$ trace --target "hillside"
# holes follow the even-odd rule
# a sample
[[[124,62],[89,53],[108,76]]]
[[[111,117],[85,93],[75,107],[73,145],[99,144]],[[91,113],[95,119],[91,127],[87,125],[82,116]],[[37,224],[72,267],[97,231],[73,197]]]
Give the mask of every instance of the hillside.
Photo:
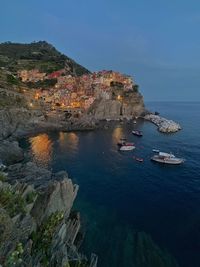
[[[29,70],[33,69],[37,69],[42,72],[50,73],[57,70],[65,69],[67,73],[75,76],[79,76],[86,73],[90,73],[87,69],[83,67],[70,58],[66,56],[58,51],[50,44],[45,41],[38,41],[40,42],[35,42],[28,44],[15,43],[7,42],[0,44],[0,67],[5,68],[13,73],[17,73],[17,71],[25,69]]]

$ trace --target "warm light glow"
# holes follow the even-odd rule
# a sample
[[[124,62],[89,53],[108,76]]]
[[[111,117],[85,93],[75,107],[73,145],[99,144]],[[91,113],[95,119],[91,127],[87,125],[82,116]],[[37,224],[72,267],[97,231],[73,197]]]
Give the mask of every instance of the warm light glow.
[[[33,107],[33,103],[30,103],[30,107]]]
[[[63,103],[60,105],[63,107],[65,107],[65,104]]]
[[[71,105],[73,108],[80,108],[81,104],[80,106],[80,102],[76,101],[74,102],[72,102]]]
[[[37,136],[30,138],[32,153],[37,164],[47,167],[51,159],[52,149],[52,142],[47,134],[41,134]]]
[[[122,98],[119,94],[117,97],[118,100],[122,100]]]
[[[59,135],[59,144],[61,148],[62,151],[73,151],[73,153],[76,149],[77,151],[79,139],[77,135],[78,134],[72,133],[74,132],[68,133],[60,132]]]
[[[40,95],[38,94],[40,93],[36,93],[35,98],[37,100],[38,100]]]
[[[112,139],[114,144],[116,144],[120,139],[124,137],[123,132],[123,128],[122,127],[118,127],[116,128],[115,128],[112,134]]]

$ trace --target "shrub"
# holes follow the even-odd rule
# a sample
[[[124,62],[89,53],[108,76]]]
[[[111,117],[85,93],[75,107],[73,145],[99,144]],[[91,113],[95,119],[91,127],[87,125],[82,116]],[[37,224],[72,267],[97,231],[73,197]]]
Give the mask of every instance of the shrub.
[[[139,90],[139,85],[135,84],[137,85],[133,85],[133,91],[137,93]]]
[[[6,179],[6,175],[4,173],[0,172],[0,181],[4,182]]]
[[[39,251],[42,255],[42,262],[44,266],[48,266],[49,251],[49,247],[50,247],[53,235],[57,226],[60,224],[64,217],[64,213],[60,211],[57,211],[49,216],[49,218],[43,223],[38,231],[32,233],[31,237],[33,241],[33,253],[38,253]]]
[[[18,193],[13,192],[11,189],[7,188],[5,189],[0,189],[0,204],[9,214],[12,217],[20,213],[25,214],[26,210],[26,203],[23,197]]]
[[[13,84],[14,85],[18,85],[19,83],[19,79],[14,76],[15,75],[8,74],[7,77],[7,82]]]
[[[26,200],[27,204],[33,203],[37,195],[37,192],[35,191],[31,191],[33,192],[28,193],[26,197]]]
[[[23,243],[18,243],[15,250],[10,254],[5,263],[5,267],[21,266],[22,262],[23,261],[21,257],[24,251],[22,244]]]

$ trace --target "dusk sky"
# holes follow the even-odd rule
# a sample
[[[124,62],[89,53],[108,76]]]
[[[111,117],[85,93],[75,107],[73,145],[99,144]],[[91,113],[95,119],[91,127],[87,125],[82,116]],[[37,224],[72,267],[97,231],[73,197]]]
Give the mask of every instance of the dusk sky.
[[[200,99],[200,1],[190,0],[115,0],[53,0],[0,0],[1,5],[0,14],[0,42],[10,41],[27,43],[32,41],[45,40],[54,45],[57,49],[92,71],[104,69],[110,69],[122,72],[133,76],[146,100],[195,101]]]

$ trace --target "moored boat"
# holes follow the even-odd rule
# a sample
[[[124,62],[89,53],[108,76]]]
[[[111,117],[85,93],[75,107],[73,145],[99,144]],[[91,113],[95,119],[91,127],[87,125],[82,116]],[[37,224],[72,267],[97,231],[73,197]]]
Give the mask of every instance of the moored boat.
[[[132,133],[133,134],[137,136],[142,137],[143,135],[142,131],[137,130],[133,130]]]
[[[121,151],[130,151],[134,149],[135,149],[135,147],[133,143],[125,143],[122,145],[121,146],[119,149]]]
[[[183,158],[179,158],[174,155],[171,153],[159,152],[159,153],[151,157],[151,160],[159,163],[170,164],[177,165],[183,163],[185,160]]]
[[[144,160],[145,159],[141,158],[133,156],[133,159],[139,162],[143,162]]]

